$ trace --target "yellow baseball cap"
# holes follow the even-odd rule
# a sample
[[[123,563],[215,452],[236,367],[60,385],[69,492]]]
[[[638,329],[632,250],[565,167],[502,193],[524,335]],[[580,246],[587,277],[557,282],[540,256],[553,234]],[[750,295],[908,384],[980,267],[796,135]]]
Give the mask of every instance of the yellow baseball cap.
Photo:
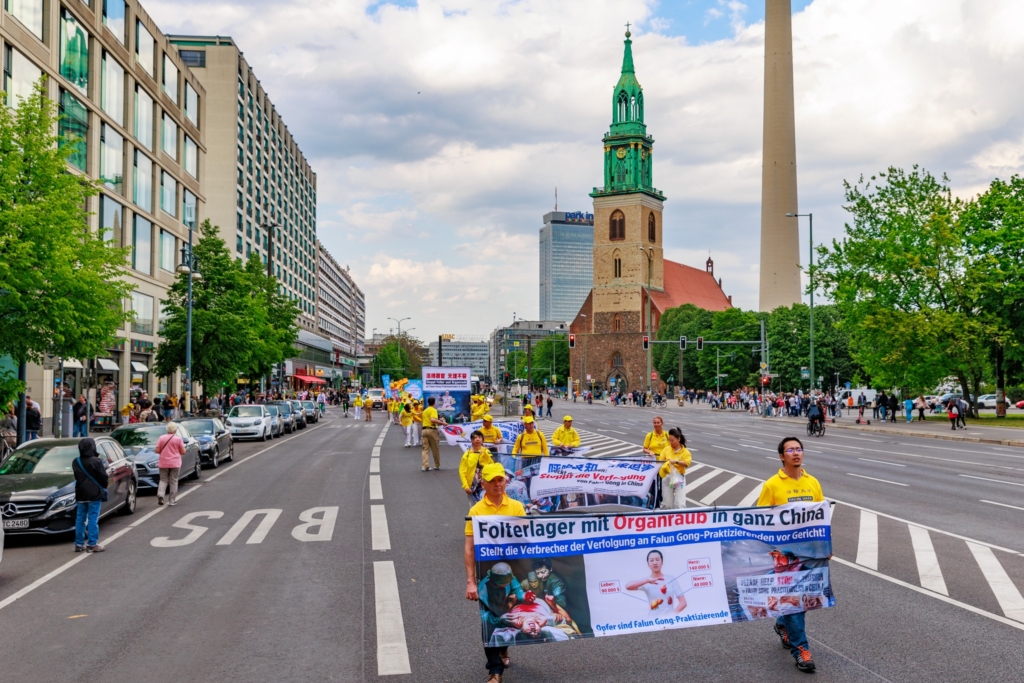
[[[489,414],[487,414],[483,416],[482,420],[485,421],[489,422],[493,422],[493,417]]]
[[[524,424],[530,424],[535,422],[534,418],[532,416],[526,415],[528,416],[524,416],[523,420]]]
[[[484,466],[481,471],[481,476],[484,481],[490,481],[497,477],[506,477],[506,473],[504,468],[501,464],[493,462]]]
[[[566,421],[572,421],[573,419],[571,416],[567,415],[563,417],[563,422]]]
[[[530,404],[525,404],[524,407],[524,411],[527,410],[533,411],[532,405]]]

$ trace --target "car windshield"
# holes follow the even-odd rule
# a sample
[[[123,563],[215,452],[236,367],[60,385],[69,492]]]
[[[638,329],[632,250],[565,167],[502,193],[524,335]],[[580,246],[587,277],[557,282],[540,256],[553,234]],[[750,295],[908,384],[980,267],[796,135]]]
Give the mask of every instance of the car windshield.
[[[229,412],[229,417],[262,417],[262,410],[260,406],[236,406]]]
[[[279,415],[279,411],[277,406],[273,405],[268,405],[267,408],[268,411],[272,417],[276,417]]]
[[[0,475],[16,475],[50,473],[72,473],[72,463],[79,455],[78,445],[52,447],[42,446],[19,449],[0,467]]]
[[[189,420],[187,423],[188,429],[192,435],[213,435],[215,431],[213,421],[211,420]]]
[[[315,410],[315,406],[313,402],[311,401],[306,401],[301,404],[309,411]]]
[[[291,412],[291,406],[288,404],[277,404],[280,411],[282,415],[286,416],[290,416]]]
[[[111,433],[111,437],[117,441],[122,447],[127,448],[142,446],[155,446],[160,437],[167,433],[166,427],[162,426],[156,427],[149,427],[129,429],[118,429]]]

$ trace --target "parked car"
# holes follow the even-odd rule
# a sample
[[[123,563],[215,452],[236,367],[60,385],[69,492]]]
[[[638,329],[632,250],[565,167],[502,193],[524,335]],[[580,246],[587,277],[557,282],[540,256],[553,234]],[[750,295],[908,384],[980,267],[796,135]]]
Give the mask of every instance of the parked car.
[[[293,432],[297,427],[297,417],[293,407],[289,401],[276,401],[271,404],[277,406],[281,416],[283,431],[287,434]]]
[[[167,433],[165,423],[136,423],[117,427],[110,435],[123,449],[133,462],[138,475],[138,485],[140,490],[156,490],[159,483],[159,456],[154,449],[160,437]],[[200,444],[183,424],[178,430],[177,434],[185,444],[186,452],[182,457],[181,476],[196,480],[201,477],[201,465]]]
[[[237,405],[232,408],[228,414],[225,423],[233,439],[250,438],[265,440],[272,438],[270,414],[264,405]]]
[[[290,403],[296,415],[296,424],[299,429],[304,429],[310,421],[310,419],[303,405],[303,402],[298,400],[289,400]]]
[[[1018,401],[1015,405],[1016,408],[1020,409],[1024,409],[1024,400],[1020,401]]]
[[[986,394],[978,397],[977,404],[978,409],[996,408],[996,394]]]
[[[78,439],[60,439],[46,438],[23,443],[0,468],[0,510],[2,514],[4,532],[10,534],[58,534],[74,531],[76,516],[75,483],[72,464],[79,456]],[[101,505],[100,519],[119,510],[122,514],[131,514],[135,511],[139,481],[132,463],[118,442],[110,436],[95,436],[97,454],[104,461],[109,477],[109,500]]]
[[[233,461],[233,438],[220,418],[193,417],[182,419],[179,424],[185,425],[190,434],[199,442],[201,461],[203,465],[208,465],[215,470],[221,462]]]
[[[266,408],[269,412],[271,417],[271,431],[272,437],[280,437],[283,433],[283,421],[281,417],[280,411],[278,406],[272,403],[266,404]]]
[[[321,414],[320,408],[316,402],[306,400],[308,401],[302,401],[302,404],[305,409],[307,417],[307,422],[315,423],[319,421]]]

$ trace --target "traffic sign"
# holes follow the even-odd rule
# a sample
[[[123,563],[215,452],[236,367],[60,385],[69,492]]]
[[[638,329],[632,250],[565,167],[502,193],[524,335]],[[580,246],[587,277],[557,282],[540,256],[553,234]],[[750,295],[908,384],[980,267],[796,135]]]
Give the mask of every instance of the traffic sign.
[[[658,378],[658,373],[656,370],[651,372],[651,380],[655,380],[655,382]]]
[[[772,373],[768,375],[771,378],[778,378],[780,374],[776,373]]]
[[[514,347],[518,347],[520,346],[520,342],[518,341],[514,341],[513,344]]]
[[[51,354],[45,354],[43,360],[42,365],[43,369],[48,370],[55,370],[59,369],[60,359],[58,356]]]
[[[587,374],[586,377],[586,379],[588,382],[591,381],[592,378],[590,374]]]
[[[851,387],[851,382],[847,381],[845,384],[845,388],[848,389],[852,388]]]
[[[767,363],[766,362],[762,362],[760,363],[760,367],[762,370],[766,370],[768,367]]]
[[[805,367],[801,367],[801,379],[810,379],[810,372],[809,368]]]

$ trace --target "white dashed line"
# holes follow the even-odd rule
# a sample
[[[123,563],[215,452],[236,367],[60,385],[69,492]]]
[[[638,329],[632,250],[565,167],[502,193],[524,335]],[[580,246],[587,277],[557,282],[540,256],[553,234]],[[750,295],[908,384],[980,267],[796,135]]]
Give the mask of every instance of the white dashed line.
[[[410,674],[411,670],[405,634],[404,623],[394,563],[390,561],[376,561],[374,565],[374,590],[377,639],[376,637],[378,676]]]
[[[387,519],[384,505],[379,504],[375,505],[371,505],[371,530],[372,550],[385,551],[391,549],[390,539]]]

